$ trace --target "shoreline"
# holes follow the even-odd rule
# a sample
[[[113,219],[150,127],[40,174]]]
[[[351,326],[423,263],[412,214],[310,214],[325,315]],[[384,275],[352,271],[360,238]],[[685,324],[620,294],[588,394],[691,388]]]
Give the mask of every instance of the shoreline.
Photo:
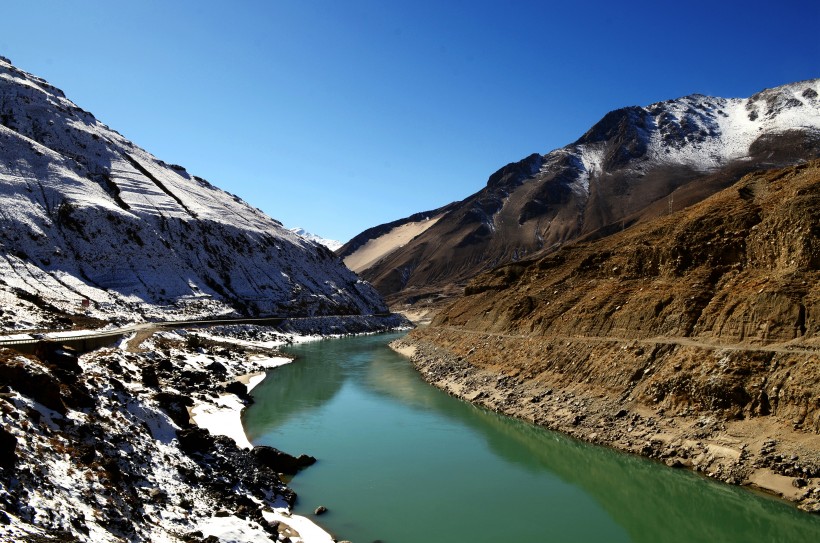
[[[206,402],[200,399],[194,399],[194,405],[188,408],[191,423],[215,436],[224,436],[233,440],[240,449],[252,450],[254,446],[248,438],[241,420],[242,411],[249,406],[235,393],[222,393],[212,402]],[[279,523],[281,533],[287,533],[291,539],[305,543],[332,543],[336,541],[327,531],[307,517],[293,514],[291,508],[275,508],[271,511],[263,511],[262,516],[270,523]],[[231,380],[245,385],[248,394],[266,379],[271,371],[286,364],[292,363],[294,359],[282,356],[264,357],[249,357],[248,361],[261,365],[265,370],[233,376]],[[303,339],[304,341],[321,340],[315,337]],[[248,346],[254,346],[249,341]]]
[[[291,514],[296,495],[282,479],[291,456],[266,446],[252,447],[241,424],[241,413],[246,404],[248,389],[257,386],[272,368],[291,361],[275,353],[274,346],[294,342],[296,337],[267,327],[232,327],[213,335],[180,330],[158,332],[147,338],[126,337],[117,345],[79,353],[70,349],[44,350],[33,356],[6,349],[0,350],[0,366],[7,381],[0,403],[0,540],[62,540],[113,543],[121,541],[186,541],[190,543],[280,541],[331,543],[335,539],[310,518]]]
[[[252,449],[253,445],[249,441],[241,423],[241,413],[247,406],[237,394],[226,392],[222,392],[213,402],[192,398],[194,405],[187,408],[191,423],[208,431],[212,435],[219,435],[228,437],[234,440],[238,447],[244,449]],[[261,363],[265,370],[233,376],[230,381],[244,384],[248,394],[267,377],[269,370],[289,363],[293,360],[285,357],[270,357],[270,362],[255,360],[254,362]]]
[[[559,379],[530,379],[472,365],[468,359],[428,340],[406,337],[389,344],[395,351],[407,357],[425,381],[448,393],[471,403],[584,441],[652,459],[674,468],[685,468],[733,485],[744,486],[787,501],[808,512],[820,514],[820,473],[815,456],[820,449],[820,436],[796,432],[785,427],[780,422],[762,417],[732,421],[723,420],[706,411],[685,415],[666,415],[664,410],[643,405],[630,398],[614,398],[606,390],[583,383],[565,384]]]
[[[227,389],[232,382],[244,385],[241,396],[228,391],[223,392],[214,400],[191,397],[193,404],[186,409],[189,422],[213,437],[219,438],[226,437],[239,449],[253,454],[257,449],[248,438],[241,420],[242,410],[249,405],[249,392],[267,378],[272,369],[292,362],[293,358],[283,356],[277,349],[284,345],[340,338],[352,335],[369,335],[410,328],[409,323],[404,317],[394,314],[378,323],[370,319],[351,319],[345,328],[343,321],[331,322],[328,329],[322,328],[320,332],[308,326],[308,320],[298,321],[299,326],[288,326],[285,331],[278,329],[274,331],[251,325],[218,326],[194,332],[201,340],[224,346],[235,346],[246,353],[245,366],[251,365],[253,371],[235,374],[228,372],[228,380],[211,389]],[[280,535],[296,543],[334,543],[338,540],[310,518],[292,513],[291,501],[284,507],[274,507],[261,511],[261,516],[270,526],[277,526]],[[295,494],[285,482],[288,493]]]

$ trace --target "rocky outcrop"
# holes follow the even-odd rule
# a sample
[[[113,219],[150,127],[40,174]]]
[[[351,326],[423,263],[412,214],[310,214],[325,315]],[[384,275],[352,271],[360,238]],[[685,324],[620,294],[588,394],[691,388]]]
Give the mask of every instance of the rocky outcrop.
[[[298,458],[283,452],[273,447],[265,446],[256,446],[251,450],[252,454],[257,461],[269,467],[278,473],[290,475],[294,475],[303,469],[312,465],[317,461],[313,456],[302,454]]]
[[[0,428],[0,469],[12,470],[17,460],[16,450],[17,446],[17,438],[12,434],[3,428]]]
[[[743,469],[734,464],[699,462],[703,470],[730,481],[755,484],[752,474],[765,467],[783,475],[817,483],[820,448],[820,290],[820,161],[799,166],[747,175],[733,186],[689,208],[598,240],[575,243],[543,258],[507,265],[473,279],[459,298],[426,328],[412,332],[408,340],[431,350],[417,363],[433,382],[465,398],[590,439],[618,446],[627,427],[607,415],[624,411],[663,422],[663,430],[643,425],[638,441],[631,432],[626,450],[663,458],[652,442],[667,448],[677,435],[684,442],[701,440],[701,446],[727,446],[744,458]],[[808,463],[777,470],[764,454],[742,452],[741,443],[719,444],[730,427],[743,429],[747,446],[770,439],[777,440],[781,458],[795,455]],[[669,452],[683,463],[695,453]],[[696,421],[704,419],[717,427],[705,430]],[[802,492],[790,499],[815,499]],[[613,424],[617,431],[601,432]]]

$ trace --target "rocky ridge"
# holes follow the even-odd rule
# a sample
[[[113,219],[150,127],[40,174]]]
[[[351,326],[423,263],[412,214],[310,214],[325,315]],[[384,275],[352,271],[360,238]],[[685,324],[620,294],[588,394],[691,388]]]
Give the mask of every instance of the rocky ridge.
[[[609,113],[574,143],[543,155],[535,153],[492,174],[484,188],[463,200],[429,213],[442,216],[408,243],[396,244],[378,260],[357,271],[377,288],[394,307],[456,292],[477,274],[497,266],[553,251],[572,240],[602,237],[697,202],[737,181],[744,173],[799,163],[820,156],[820,80],[811,80],[768,89],[743,100],[694,95],[641,107],[627,107]],[[395,226],[416,220],[412,217],[363,232],[337,252],[348,261],[370,240],[388,240]]]
[[[820,215],[820,161],[804,165],[746,175],[736,184],[691,207],[601,239],[572,243],[545,257],[507,265],[473,279],[462,296],[435,318],[431,326],[411,332],[403,345],[415,347],[414,362],[428,381],[467,400],[599,443],[664,460],[671,465],[691,467],[725,481],[770,489],[812,511],[820,510],[820,321]]]
[[[343,245],[340,241],[324,238],[307,231],[299,226],[295,228],[291,228],[290,231],[310,241],[326,247],[332,251],[339,249]]]

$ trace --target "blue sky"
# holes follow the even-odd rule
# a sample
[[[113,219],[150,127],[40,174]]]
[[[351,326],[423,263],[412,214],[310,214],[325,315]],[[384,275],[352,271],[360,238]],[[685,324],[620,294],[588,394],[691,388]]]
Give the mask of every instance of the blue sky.
[[[249,202],[290,227],[301,226],[317,234],[344,241],[366,228],[461,199],[480,189],[494,170],[534,152],[544,153],[572,142],[610,110],[629,105],[641,105],[694,93],[743,98],[767,87],[820,76],[819,3],[815,1],[637,2],[429,1],[130,1],[8,1],[4,2],[0,52],[19,67],[47,79],[81,107],[164,161],[178,164]]]

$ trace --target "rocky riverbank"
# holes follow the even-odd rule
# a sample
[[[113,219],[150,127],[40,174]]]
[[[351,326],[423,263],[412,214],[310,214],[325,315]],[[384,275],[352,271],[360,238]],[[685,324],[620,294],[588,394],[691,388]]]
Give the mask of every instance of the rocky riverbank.
[[[688,468],[723,482],[761,489],[793,502],[804,511],[820,512],[820,436],[778,416],[728,417],[720,410],[683,408],[677,409],[643,403],[630,393],[614,395],[612,389],[588,378],[573,380],[558,372],[531,372],[526,367],[536,351],[552,357],[563,356],[583,361],[598,356],[609,366],[618,365],[617,354],[631,350],[649,354],[653,350],[667,350],[672,347],[647,341],[565,340],[558,349],[554,340],[520,338],[431,327],[417,330],[390,346],[409,357],[426,382],[474,404],[594,443],[655,459],[672,467]],[[678,347],[683,357],[725,357],[728,353],[700,347]]]
[[[471,279],[460,296],[437,314],[428,327],[410,332],[406,341],[415,347],[414,362],[428,381],[467,400],[590,441],[689,468],[726,482],[766,489],[798,504],[807,511],[820,511],[820,232],[820,161],[787,168],[755,172],[697,204],[613,231],[601,231],[549,253],[505,265]]]
[[[275,346],[292,341],[294,336],[267,328],[243,325],[196,332],[161,332],[139,345],[127,344],[82,354],[45,343],[34,357],[9,350],[0,351],[0,539],[7,541],[146,541],[157,542],[280,541],[329,543],[333,539],[307,519],[289,514],[296,496],[282,480],[282,474],[292,474],[311,463],[308,456],[295,457],[268,447],[242,448],[230,437],[213,434],[193,423],[191,410],[202,416],[227,407],[237,412],[250,401],[248,387],[236,378],[265,371]]]

